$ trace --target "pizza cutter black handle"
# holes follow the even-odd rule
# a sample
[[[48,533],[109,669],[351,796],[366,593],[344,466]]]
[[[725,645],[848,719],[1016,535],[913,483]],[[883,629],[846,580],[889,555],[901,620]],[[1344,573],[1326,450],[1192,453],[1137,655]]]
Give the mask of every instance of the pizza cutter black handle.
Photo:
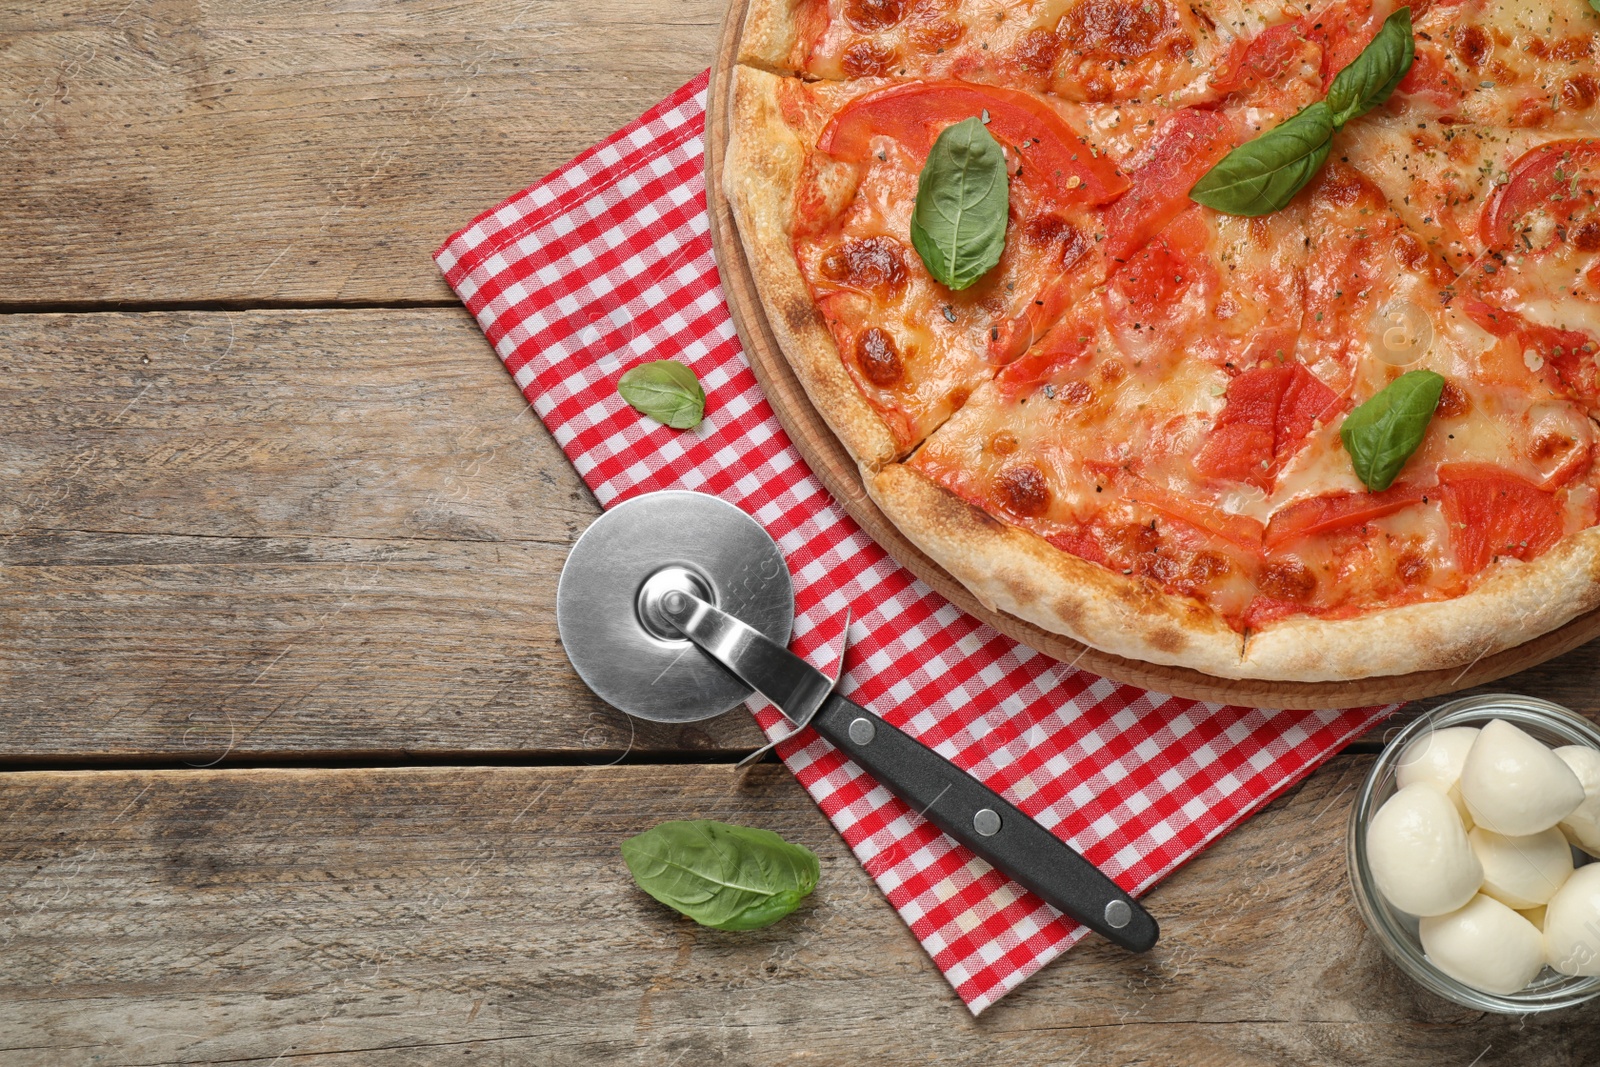
[[[809,724],[869,772],[878,781],[944,831],[1059,910],[1122,947],[1137,953],[1153,948],[1159,937],[1159,926],[1147,910],[1085,858],[975,778],[872,713],[834,694]]]
[[[1157,923],[1140,904],[1071,848],[977,780],[914,739],[832,691],[833,682],[803,660],[741,620],[693,594],[677,588],[661,595],[660,609],[665,619],[716,661],[775,704],[796,727],[811,726],[854,759],[877,780],[944,831],[1053,906],[1124,948],[1140,953],[1154,946],[1159,934]]]

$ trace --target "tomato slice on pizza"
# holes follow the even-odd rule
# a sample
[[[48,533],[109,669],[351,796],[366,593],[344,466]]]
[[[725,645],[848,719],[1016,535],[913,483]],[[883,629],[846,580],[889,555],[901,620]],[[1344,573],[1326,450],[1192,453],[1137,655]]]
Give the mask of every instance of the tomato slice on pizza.
[[[1123,194],[1129,181],[1108,157],[1102,156],[1043,98],[1012,90],[954,82],[913,82],[866,92],[834,109],[815,136],[796,181],[790,227],[799,273],[856,386],[888,429],[896,455],[908,451],[959,406],[997,367],[1017,357],[1050,326],[1055,311],[1102,272],[1096,238],[1100,205]],[[938,134],[958,121],[986,116],[988,130],[1005,149],[1011,190],[1008,235],[1000,264],[973,287],[957,292],[934,281],[908,239],[919,173]],[[811,92],[797,82],[787,92]]]
[[[953,81],[915,81],[872,92],[852,101],[828,122],[818,141],[818,150],[838,160],[866,164],[881,147],[876,140],[889,139],[907,151],[920,166],[941,131],[965,119],[982,116],[990,134],[1018,155],[1015,177],[1037,200],[1069,204],[1099,205],[1119,197],[1130,186],[1127,177],[1108,159],[1100,155],[1044,97],[1011,89]]]
[[[1571,138],[1545,142],[1524,153],[1511,166],[1507,180],[1494,191],[1481,215],[1480,238],[1486,249],[1462,274],[1456,284],[1466,309],[1487,331],[1517,344],[1531,370],[1544,370],[1547,382],[1594,412],[1600,412],[1600,271],[1600,138]]]

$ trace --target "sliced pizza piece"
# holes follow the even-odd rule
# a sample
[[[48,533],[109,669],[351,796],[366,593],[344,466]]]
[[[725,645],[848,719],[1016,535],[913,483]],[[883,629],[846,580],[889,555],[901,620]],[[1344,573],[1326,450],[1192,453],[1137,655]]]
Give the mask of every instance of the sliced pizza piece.
[[[1102,259],[1093,239],[1098,206],[1122,194],[1129,182],[1109,159],[1095,152],[1047,99],[1018,91],[956,82],[869,84],[810,83],[740,67],[735,76],[730,142],[724,179],[748,255],[780,341],[814,402],[858,460],[870,468],[910,450],[1002,365],[1022,352],[1049,324],[1042,312],[1069,303],[1073,286],[1092,287]],[[986,117],[987,127],[1008,153],[1010,218],[1001,263],[968,289],[953,291],[930,276],[908,238],[919,173],[939,132],[957,121]],[[1049,286],[1056,304],[1048,305],[1041,295]]]
[[[1536,531],[1526,527],[1527,544],[1496,555],[1534,559],[1558,539],[1594,524],[1593,432],[1583,410],[1524,358],[1520,343],[1484,328],[1453,295],[1451,274],[1393,214],[1378,187],[1352,168],[1334,164],[1310,190],[1304,324],[1297,353],[1320,382],[1341,394],[1341,410],[1354,409],[1409,370],[1429,369],[1445,377],[1444,393],[1426,435],[1394,486],[1376,494],[1360,483],[1339,438],[1342,419],[1325,419],[1313,426],[1301,451],[1279,470],[1264,500],[1241,500],[1243,512],[1265,521],[1265,556],[1313,575],[1302,596],[1263,594],[1245,617],[1252,631],[1289,617],[1353,618],[1382,607],[1455,598],[1476,587],[1489,560],[1471,539],[1493,526],[1478,506],[1493,497],[1468,486],[1492,485],[1526,505],[1526,516],[1555,516]]]
[[[1299,597],[1264,593],[1246,616],[1252,631],[1288,617],[1352,618],[1382,607],[1455,598],[1475,587],[1487,562],[1468,542],[1485,520],[1455,507],[1468,491],[1450,488],[1473,472],[1493,471],[1502,486],[1525,484],[1549,497],[1556,522],[1511,556],[1531,560],[1562,536],[1594,524],[1592,433],[1581,409],[1523,360],[1520,344],[1483,328],[1452,295],[1453,275],[1398,219],[1376,185],[1353,168],[1334,163],[1309,192],[1305,314],[1297,354],[1319,381],[1341,394],[1343,411],[1357,407],[1409,370],[1429,369],[1445,377],[1444,393],[1426,435],[1395,486],[1375,494],[1360,483],[1339,438],[1342,419],[1325,419],[1313,426],[1301,451],[1279,471],[1267,496],[1241,508],[1266,523],[1266,559],[1285,561],[1315,578]]]
[[[905,464],[932,483],[1086,561],[1202,604],[1227,626],[1239,629],[1261,580],[1264,521],[1239,509],[1239,495],[1261,497],[1319,420],[1331,420],[1341,407],[1338,395],[1293,359],[1302,325],[1305,210],[1297,207],[1260,220],[1234,219],[1193,205],[1129,258],[1092,299],[1076,304],[1039,347],[1003,370]]]
[[[1363,619],[1376,611],[1457,600],[1495,583],[1497,591],[1454,610],[1464,639],[1480,642],[1473,655],[1511,646],[1595,604],[1595,582],[1577,582],[1548,603],[1549,591],[1518,592],[1559,562],[1508,570],[1523,577],[1503,580],[1495,561],[1538,561],[1553,546],[1596,522],[1592,427],[1581,408],[1523,355],[1521,343],[1484,328],[1454,295],[1452,273],[1396,218],[1377,186],[1353,168],[1334,163],[1310,191],[1305,321],[1298,354],[1321,381],[1340,392],[1347,410],[1359,406],[1408,371],[1429,369],[1445,377],[1443,394],[1422,442],[1392,487],[1374,493],[1361,483],[1339,438],[1343,420],[1326,420],[1309,434],[1305,446],[1278,474],[1267,497],[1242,509],[1266,522],[1263,546],[1267,562],[1309,576],[1299,596],[1265,589],[1246,615],[1255,663],[1298,654],[1277,635],[1284,624],[1304,637],[1306,617],[1335,621]],[[1334,646],[1354,655],[1353,633],[1377,633],[1373,623],[1327,630],[1348,643]],[[1429,631],[1445,641],[1446,612],[1423,612]],[[1469,616],[1493,617],[1501,631],[1484,631]]]

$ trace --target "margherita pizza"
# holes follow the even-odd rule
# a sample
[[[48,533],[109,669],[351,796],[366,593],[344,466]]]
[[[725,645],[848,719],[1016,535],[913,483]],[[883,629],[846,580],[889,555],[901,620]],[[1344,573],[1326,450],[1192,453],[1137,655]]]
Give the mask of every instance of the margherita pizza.
[[[724,185],[775,334],[812,400],[860,465],[869,494],[907,536],[989,605],[1114,654],[1231,677],[1323,682],[1460,665],[1549,631],[1600,604],[1600,476],[1594,446],[1600,391],[1600,18],[1585,0],[1259,3],[1225,0],[751,0],[733,83]]]

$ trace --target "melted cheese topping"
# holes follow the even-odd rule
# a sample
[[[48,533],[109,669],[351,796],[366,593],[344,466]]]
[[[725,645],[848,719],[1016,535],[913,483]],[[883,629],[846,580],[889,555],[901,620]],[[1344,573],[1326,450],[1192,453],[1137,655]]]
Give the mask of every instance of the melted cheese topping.
[[[1042,203],[1023,182],[1012,181],[1007,239],[1000,263],[970,288],[954,292],[932,279],[908,238],[920,164],[894,137],[875,136],[865,166],[842,164],[817,151],[811,156],[799,196],[802,229],[794,238],[797,261],[856,386],[888,424],[903,451],[929,435],[1007,360],[1021,353],[1035,338],[1029,315],[1040,315],[1042,289],[1059,280],[1070,247],[1077,272],[1091,271],[1094,220],[1085,209]],[[822,116],[843,106],[854,94],[797,85],[789,91],[808,97],[798,110],[819,133]],[[1011,167],[1026,167],[1025,158],[1007,149]]]
[[[1600,234],[1575,237],[1578,217],[1534,211],[1519,221],[1520,249],[1485,247],[1485,219],[1523,153],[1549,140],[1600,131],[1593,72],[1600,30],[1583,4],[1526,6],[1468,0],[1430,5],[1418,19],[1417,63],[1389,104],[1343,129],[1322,175],[1284,210],[1251,220],[1189,206],[1144,246],[1113,262],[1098,251],[1110,207],[1066,212],[1032,202],[1016,182],[1003,262],[972,289],[954,294],[932,281],[906,240],[918,166],[891,138],[874,140],[873,159],[860,168],[813,160],[795,252],[855,381],[913,454],[906,462],[975,505],[1096,564],[1205,604],[1242,631],[1294,614],[1334,618],[1465,593],[1491,572],[1596,522],[1600,496],[1591,410],[1600,412]],[[1096,150],[1132,172],[1176,106],[1203,101],[1247,129],[1267,129],[1320,95],[1394,7],[1393,0],[1258,5],[1240,0],[973,0],[819,0],[797,65],[814,76],[849,80],[808,86],[791,122],[812,144],[827,118],[857,92],[907,77],[949,77],[1039,91]],[[1346,415],[1406,372],[1421,368],[1446,377],[1446,391],[1421,443],[1390,490],[1374,494],[1359,480],[1339,435]],[[1092,244],[1063,261],[1059,238],[1031,239],[1061,223]],[[1022,348],[996,350],[997,335],[1032,315]],[[838,265],[872,241],[854,273]],[[889,350],[861,340],[872,330],[893,341]],[[860,68],[872,48],[884,61]]]
[[[803,0],[799,22],[804,29],[791,60],[796,69],[823,79],[849,79],[875,77],[956,79],[1052,92],[1068,100],[1179,103],[1201,98],[1208,74],[1236,38],[1233,32],[1218,24],[1205,5],[1163,0],[891,0]]]
[[[1480,217],[1494,189],[1507,181],[1509,168],[1523,152],[1549,137],[1534,130],[1440,123],[1437,118],[1406,108],[1398,114],[1379,113],[1351,125],[1340,134],[1340,157],[1358,168],[1381,188],[1391,208],[1432,250],[1459,271],[1486,250],[1479,236]]]
[[[1130,324],[1130,305],[1116,296],[1117,276],[1097,293],[1102,309],[1087,356],[1026,394],[1009,398],[987,387],[920,449],[911,463],[954,492],[1078,555],[1204,601],[1241,629],[1297,612],[1337,619],[1386,606],[1458,595],[1477,578],[1460,559],[1437,471],[1450,465],[1482,464],[1559,492],[1566,529],[1579,529],[1593,521],[1592,425],[1577,404],[1552,387],[1546,375],[1515,358],[1519,342],[1490,333],[1444,299],[1439,268],[1365,177],[1335,165],[1302,201],[1266,219],[1252,221],[1195,213],[1207,230],[1202,253],[1183,270],[1196,281],[1164,302],[1156,322]],[[1368,496],[1338,438],[1344,415],[1406,371],[1427,368],[1446,376],[1453,390],[1402,477],[1417,495],[1402,507],[1359,522],[1281,540],[1270,533],[1276,522],[1328,498]],[[1227,407],[1229,383],[1249,370],[1302,365],[1339,397],[1337,408],[1315,422],[1270,477],[1250,483],[1206,474],[1202,455]],[[1410,330],[1394,345],[1395,308]],[[1579,485],[1564,487],[1576,464],[1583,469]],[[1282,349],[1263,350],[1262,337],[1276,338]]]
[[[1600,82],[1596,81],[1596,63],[1600,58],[1600,25],[1586,4],[1546,3],[1508,3],[1503,0],[1465,0],[1455,4],[1434,4],[1417,22],[1417,58],[1400,94],[1403,102],[1418,113],[1449,117],[1460,122],[1490,126],[1536,128],[1546,133],[1561,129],[1592,128]]]

